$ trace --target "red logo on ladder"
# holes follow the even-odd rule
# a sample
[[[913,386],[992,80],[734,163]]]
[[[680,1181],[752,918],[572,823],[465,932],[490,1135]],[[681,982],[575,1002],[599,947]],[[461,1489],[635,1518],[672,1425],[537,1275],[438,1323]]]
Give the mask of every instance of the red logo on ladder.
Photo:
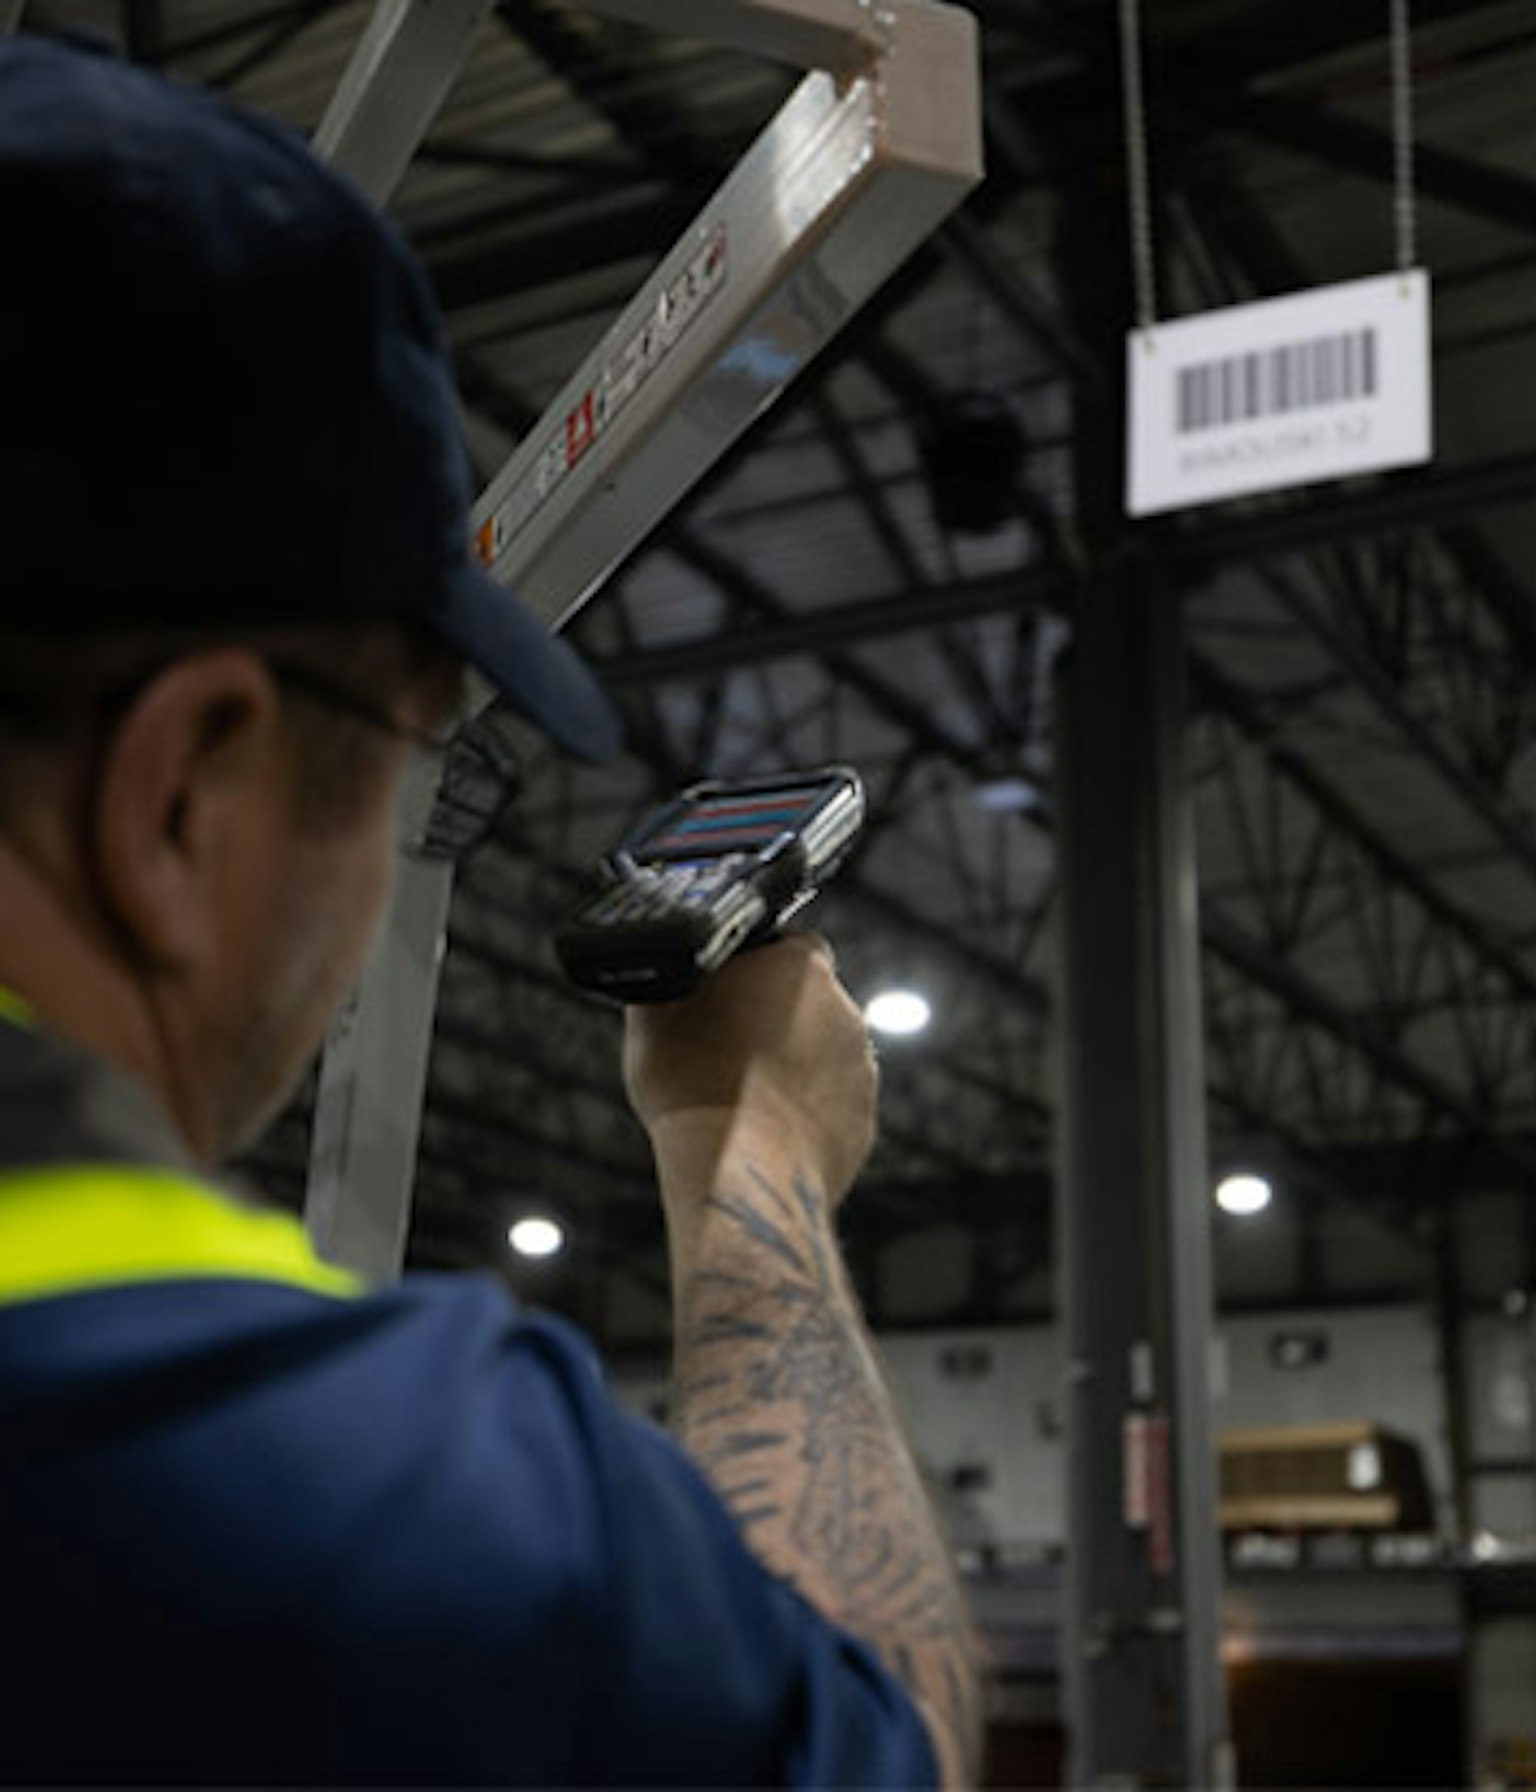
[[[595,443],[597,432],[595,393],[589,391],[576,408],[571,411],[566,420],[566,462],[568,468],[574,468]]]

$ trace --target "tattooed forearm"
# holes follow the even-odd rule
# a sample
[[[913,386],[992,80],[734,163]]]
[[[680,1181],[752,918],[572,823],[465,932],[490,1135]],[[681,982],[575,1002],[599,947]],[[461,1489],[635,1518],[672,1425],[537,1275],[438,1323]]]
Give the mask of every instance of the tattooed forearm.
[[[801,1181],[782,1186],[749,1165],[731,1186],[717,1188],[707,1199],[695,1249],[679,1274],[674,1419],[680,1434],[734,1513],[756,1552],[832,1618],[876,1647],[922,1702],[939,1736],[952,1778],[974,1773],[980,1725],[974,1645],[955,1576],[859,1315],[820,1196]]]

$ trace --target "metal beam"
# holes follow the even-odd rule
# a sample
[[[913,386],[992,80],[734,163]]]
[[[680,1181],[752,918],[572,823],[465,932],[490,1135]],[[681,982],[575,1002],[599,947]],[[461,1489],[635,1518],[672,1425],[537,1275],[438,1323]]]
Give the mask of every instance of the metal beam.
[[[851,492],[856,497],[868,525],[880,543],[899,589],[920,591],[931,588],[931,582],[896,513],[875,478],[833,395],[824,387],[812,396],[810,407]]]
[[[230,89],[263,68],[321,20],[329,9],[329,0],[298,0],[298,4],[288,8],[284,16],[274,16],[270,27],[259,40],[225,66],[203,77],[203,85],[215,91]]]
[[[1202,936],[1207,946],[1247,978],[1280,999],[1287,1008],[1341,1040],[1378,1068],[1387,1079],[1418,1097],[1431,1112],[1480,1137],[1487,1136],[1522,1180],[1536,1176],[1536,1157],[1523,1144],[1488,1133],[1487,1116],[1437,1076],[1412,1061],[1368,1019],[1343,1012],[1297,970],[1235,924],[1208,900],[1202,912]]]
[[[1201,11],[1163,15],[1169,28],[1155,32],[1154,55],[1177,66],[1197,59],[1205,78],[1238,86],[1267,75],[1273,76],[1365,46],[1379,49],[1385,66],[1386,18],[1376,11],[1351,5],[1298,5],[1287,3],[1270,6],[1257,26],[1249,9],[1212,17]],[[1421,31],[1466,16],[1468,0],[1414,0],[1412,14],[1414,29]],[[1161,21],[1157,13],[1151,15],[1154,31]]]
[[[802,68],[847,72],[873,62],[888,48],[893,16],[891,8],[871,5],[868,0],[587,0],[590,10],[662,31],[726,46]]]
[[[962,212],[948,222],[940,234],[941,245],[957,264],[964,269],[1023,338],[1034,343],[1050,363],[1065,374],[1100,385],[1103,372],[1070,325],[1034,287],[1010,257],[977,220]],[[1013,173],[1021,182],[1028,177],[1027,166],[1015,166]]]
[[[1441,545],[1502,626],[1514,650],[1525,664],[1536,664],[1536,595],[1481,532],[1469,525],[1452,525],[1440,531]]]
[[[305,0],[280,0],[277,4],[267,6],[176,39],[165,46],[162,61],[167,66],[200,57],[210,52],[283,26],[307,10]]]
[[[959,582],[929,589],[823,608],[771,622],[734,624],[726,634],[594,661],[605,684],[616,689],[716,676],[733,668],[866,645],[899,635],[1011,611],[1023,613],[1033,606],[1058,607],[1071,588],[1053,568],[1037,567],[1013,574]]]
[[[1471,466],[1392,476],[1377,490],[1338,497],[1312,497],[1307,503],[1243,518],[1167,530],[1159,544],[1167,563],[1184,579],[1207,579],[1220,567],[1247,565],[1413,527],[1428,526],[1536,497],[1536,454],[1503,457]],[[1074,581],[1057,567],[1041,566],[1015,574],[958,582],[933,591],[905,592],[734,628],[730,633],[606,660],[601,667],[604,680],[616,688],[710,676],[732,667],[828,651],[909,632],[1039,604],[1060,608],[1070,599]]]
[[[380,0],[314,136],[316,152],[358,183],[379,205],[384,203],[394,191],[460,71],[475,33],[489,10],[492,0]]]
[[[1351,675],[1378,708],[1397,727],[1436,774],[1520,866],[1536,880],[1536,843],[1525,826],[1500,803],[1494,792],[1460,761],[1418,716],[1400,690],[1360,644],[1326,612],[1320,603],[1279,571],[1271,568],[1263,576],[1264,583],[1282,607],[1325,647],[1337,664]]]
[[[640,167],[695,187],[707,180],[711,189],[718,177],[716,160],[687,132],[677,109],[651,91],[634,66],[607,52],[603,39],[577,25],[570,14],[544,0],[498,0],[497,18],[589,107],[608,122]]]
[[[1263,752],[1273,767],[1307,796],[1307,800],[1367,856],[1390,884],[1406,891],[1431,918],[1504,979],[1513,997],[1536,1007],[1536,976],[1518,955],[1495,942],[1472,914],[1460,907],[1389,842],[1304,756],[1275,737],[1275,729],[1261,718],[1251,698],[1203,655],[1191,654],[1194,688],[1199,699],[1232,719]]]
[[[699,194],[692,192],[675,193],[653,180],[610,193],[593,195],[550,215],[530,217],[526,201],[518,201],[517,214],[536,226],[507,240],[461,252],[425,241],[422,246],[440,305],[450,315],[524,291],[575,278],[629,261],[652,262],[685,231],[698,212]],[[485,216],[475,216],[451,226],[455,241],[466,234],[473,238],[500,220],[500,207]]]
[[[1215,1616],[1219,1589],[1207,1358],[1212,1303],[1206,1205],[1204,1085],[1191,820],[1180,760],[1179,607],[1172,593],[1129,575],[1125,560],[1089,584],[1063,669],[1062,836],[1064,1139],[1059,1224],[1062,1301],[1070,1362],[1068,1621],[1063,1646],[1074,1785],[1170,1784],[1216,1788],[1232,1784]]]
[[[1167,546],[1172,560],[1193,576],[1220,565],[1241,564],[1371,538],[1410,528],[1436,528],[1536,498],[1536,453],[1527,452],[1419,472],[1387,475],[1369,490],[1338,495],[1311,494],[1305,502],[1220,521],[1170,531]]]
[[[1192,80],[1181,70],[1174,90],[1179,108],[1203,120],[1390,187],[1395,179],[1394,144],[1389,133],[1311,104],[1220,81]],[[1536,233],[1536,182],[1515,172],[1493,167],[1418,141],[1413,148],[1413,177],[1417,192],[1520,234]],[[1386,244],[1388,217],[1384,209],[1382,236]]]
[[[978,774],[986,769],[985,756],[979,747],[963,741],[939,725],[926,706],[868,668],[849,652],[829,655],[827,668],[837,679],[859,693],[877,714],[899,727],[925,747]],[[696,532],[672,531],[667,542],[672,552],[685,563],[714,582],[748,615],[780,619],[788,615],[788,606],[750,573],[707,542]]]
[[[1220,1583],[1208,1361],[1212,1305],[1197,891],[1189,784],[1184,775],[1184,648],[1181,598],[1130,537],[1123,509],[1124,399],[1116,373],[1106,388],[1082,377],[1073,390],[1075,527],[1087,570],[1057,682],[1062,943],[1062,1171],[1059,1195],[1059,1281],[1069,1363],[1068,1542],[1062,1649],[1073,1785],[1230,1787],[1234,1776],[1218,1642]],[[1094,216],[1101,148],[1079,131],[1061,145],[1080,164],[1063,197],[1059,249],[1063,295],[1104,367],[1115,368],[1132,318],[1121,240]]]
[[[1004,994],[1042,1024],[1051,1018],[1053,1006],[1048,987],[1016,965],[955,934],[887,892],[877,890],[855,874],[840,881],[839,889],[850,883],[857,902],[898,930],[923,938],[927,943],[940,947],[982,980],[988,988]],[[1052,1118],[1050,1107],[1022,1090],[1010,1090],[1009,1100],[1026,1108],[1034,1120],[1048,1125]]]

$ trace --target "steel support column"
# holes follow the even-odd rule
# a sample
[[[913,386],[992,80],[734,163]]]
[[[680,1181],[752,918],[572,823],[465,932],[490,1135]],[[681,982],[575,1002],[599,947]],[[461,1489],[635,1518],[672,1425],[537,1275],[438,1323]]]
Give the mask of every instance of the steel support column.
[[[1207,1366],[1211,1295],[1193,828],[1181,779],[1182,633],[1176,599],[1156,586],[1149,564],[1130,560],[1106,567],[1089,583],[1063,679],[1061,870],[1065,946],[1062,1294],[1070,1361],[1069,1595],[1065,1669],[1075,1784],[1218,1786],[1229,1782],[1218,1630],[1219,1582]]]
[[[1197,903],[1192,822],[1183,773],[1183,635],[1178,599],[1125,528],[1121,500],[1123,409],[1119,392],[1101,393],[1079,384],[1075,436],[1078,530],[1089,564],[1060,681],[1060,865],[1064,930],[1061,1281],[1069,1367],[1068,1569],[1063,1646],[1073,1785],[1219,1787],[1232,1783],[1217,1619],[1220,1584],[1208,1375],[1211,1298]],[[1117,367],[1130,306],[1124,267],[1106,263],[1103,213],[1088,186],[1065,196],[1062,231],[1064,289],[1080,325],[1090,324],[1103,367]]]

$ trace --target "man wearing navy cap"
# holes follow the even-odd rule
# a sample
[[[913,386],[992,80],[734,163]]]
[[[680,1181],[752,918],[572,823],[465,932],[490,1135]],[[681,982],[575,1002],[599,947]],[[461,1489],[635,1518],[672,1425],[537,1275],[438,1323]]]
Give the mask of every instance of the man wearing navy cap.
[[[360,968],[391,885],[396,790],[412,744],[435,739],[457,711],[465,661],[566,750],[596,758],[616,749],[614,718],[588,672],[469,557],[467,471],[435,309],[421,273],[394,233],[283,129],[99,55],[20,38],[0,47],[0,810],[0,1603],[12,1633],[0,1710],[0,1780],[31,1783],[920,1785],[974,1772],[976,1679],[956,1588],[846,1284],[831,1223],[870,1142],[876,1077],[860,1020],[817,945],[795,940],[729,966],[692,1002],[632,1016],[625,1053],[629,1093],[654,1142],[673,1255],[681,1448],[611,1404],[580,1335],[476,1278],[417,1277],[375,1294],[314,1257],[298,1227],[214,1179],[282,1104]]]

